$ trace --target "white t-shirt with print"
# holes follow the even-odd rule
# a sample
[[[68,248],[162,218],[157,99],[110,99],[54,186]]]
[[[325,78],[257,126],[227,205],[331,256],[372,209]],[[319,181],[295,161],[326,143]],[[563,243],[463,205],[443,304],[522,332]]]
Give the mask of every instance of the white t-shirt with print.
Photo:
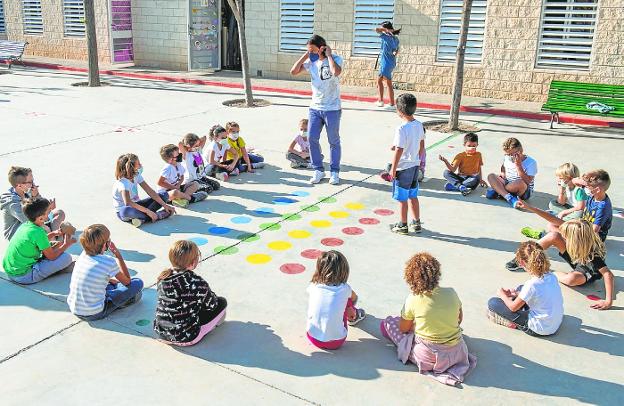
[[[303,63],[303,68],[310,73],[311,77],[312,95],[312,100],[310,108],[323,111],[333,111],[342,109],[341,108],[339,81],[339,77],[334,76],[331,72],[328,57],[323,60],[318,60],[312,63],[309,58]],[[339,55],[332,54],[334,62],[341,67],[343,66],[343,60]]]
[[[503,164],[505,171],[505,176],[509,183],[520,179],[521,179],[516,166],[509,156],[505,155]],[[522,162],[522,167],[527,175],[530,176],[535,177],[538,171],[537,162],[532,158],[526,155],[525,158]],[[534,178],[529,185],[530,190],[533,190],[534,186]]]
[[[202,156],[202,150],[195,152],[187,152],[185,155],[184,160],[189,181],[198,179],[205,176],[205,171],[207,163]]]
[[[558,281],[555,275],[551,271],[541,278],[533,277],[523,285],[518,297],[527,303],[529,311],[528,327],[533,331],[541,335],[547,335],[554,334],[558,329],[562,322],[564,313],[562,292]]]
[[[122,178],[118,180],[114,183],[112,191],[113,199],[113,206],[117,211],[126,205],[123,198],[123,192],[128,191],[130,195],[130,199],[135,202],[141,199],[140,198],[138,192],[138,185],[144,181],[143,177],[137,174],[132,181],[126,178]]]
[[[184,175],[186,170],[182,164],[177,161],[175,165],[167,164],[162,168],[160,175],[162,177],[170,184],[173,185],[177,183]],[[165,192],[168,190],[160,186],[159,192]]]
[[[313,283],[308,286],[307,291],[309,295],[309,299],[307,325],[307,333],[318,341],[326,342],[343,339],[347,336],[347,329],[344,325],[343,318],[348,299],[351,297],[352,291],[351,287],[346,283],[335,286]]]
[[[397,170],[403,170],[420,165],[420,160],[419,153],[421,140],[425,140],[425,135],[424,128],[421,122],[417,120],[413,120],[404,123],[397,128],[393,142],[393,146],[404,149],[397,167]]]
[[[214,160],[217,162],[221,162],[223,159],[226,153],[230,148],[229,143],[224,147],[220,142],[214,141],[209,144],[204,156],[204,160],[207,166],[210,164],[210,155],[213,150],[214,152]]]
[[[298,134],[294,139],[295,143],[299,148],[301,153],[302,152],[310,152],[310,146],[309,139],[305,139],[300,135],[302,134]]]

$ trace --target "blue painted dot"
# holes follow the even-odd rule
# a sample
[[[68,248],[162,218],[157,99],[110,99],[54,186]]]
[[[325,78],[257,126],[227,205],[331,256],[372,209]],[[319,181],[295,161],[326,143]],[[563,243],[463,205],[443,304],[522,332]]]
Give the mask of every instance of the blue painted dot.
[[[208,241],[206,238],[202,237],[195,237],[188,239],[193,242],[199,246],[204,245],[209,242]]]
[[[294,192],[290,194],[294,196],[305,197],[310,195],[310,193],[309,192],[303,191],[294,191]]]
[[[227,227],[214,226],[208,229],[208,230],[211,234],[220,235],[226,234],[230,232],[232,230],[231,229]]]
[[[237,216],[232,218],[231,217],[231,222],[237,224],[246,224],[251,222],[253,220],[249,217],[245,216]]]
[[[296,200],[284,197],[278,197],[273,200],[273,203],[277,205],[285,205],[295,203],[298,201]]]
[[[270,214],[275,213],[275,210],[273,208],[267,207],[261,207],[253,211],[257,214]]]

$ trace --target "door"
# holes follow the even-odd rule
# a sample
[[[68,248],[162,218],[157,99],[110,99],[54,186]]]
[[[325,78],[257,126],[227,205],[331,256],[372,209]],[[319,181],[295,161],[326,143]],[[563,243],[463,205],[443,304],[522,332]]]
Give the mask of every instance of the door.
[[[221,0],[189,0],[189,70],[193,71],[200,70],[218,70],[221,66],[220,60]]]
[[[132,25],[131,0],[110,0],[110,7],[111,35],[112,63],[126,63],[133,62],[134,57],[133,52]]]

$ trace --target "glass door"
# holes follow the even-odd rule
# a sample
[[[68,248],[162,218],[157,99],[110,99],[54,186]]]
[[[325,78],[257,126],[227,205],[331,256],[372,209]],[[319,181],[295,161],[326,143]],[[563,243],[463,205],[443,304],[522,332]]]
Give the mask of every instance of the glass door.
[[[221,68],[220,58],[221,4],[221,0],[189,0],[189,70],[193,71],[198,70],[217,70]]]
[[[128,63],[133,62],[134,57],[133,50],[132,27],[131,0],[110,0],[110,7],[111,35],[112,63]]]

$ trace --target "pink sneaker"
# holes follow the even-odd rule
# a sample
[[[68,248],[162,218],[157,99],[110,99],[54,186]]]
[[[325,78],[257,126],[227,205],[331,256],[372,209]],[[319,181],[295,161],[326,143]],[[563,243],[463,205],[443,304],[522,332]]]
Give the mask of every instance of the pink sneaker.
[[[382,172],[380,175],[380,176],[384,181],[391,182],[392,180],[390,174],[387,172]]]

